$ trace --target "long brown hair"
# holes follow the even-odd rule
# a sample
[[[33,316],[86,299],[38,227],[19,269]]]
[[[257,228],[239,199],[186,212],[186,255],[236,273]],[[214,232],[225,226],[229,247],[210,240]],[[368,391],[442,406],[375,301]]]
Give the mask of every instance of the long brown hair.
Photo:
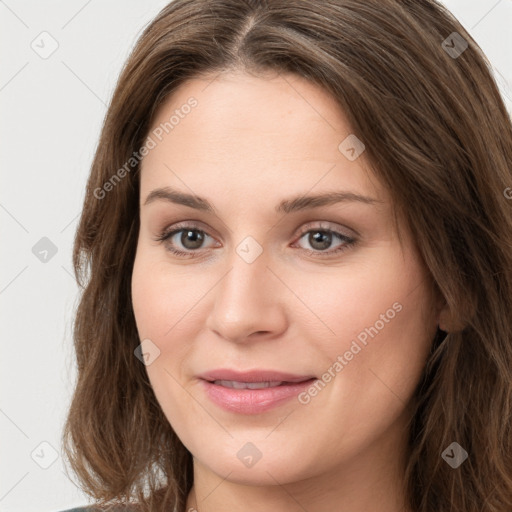
[[[417,512],[510,512],[512,508],[512,204],[512,125],[485,55],[459,22],[440,4],[433,0],[175,0],[163,9],[145,29],[123,69],[109,107],[92,166],[74,248],[74,269],[82,292],[73,330],[78,372],[76,386],[62,438],[66,455],[84,490],[101,505],[138,500],[146,510],[184,510],[193,478],[192,458],[167,421],[155,397],[143,365],[133,353],[139,343],[131,302],[130,286],[139,226],[139,149],[145,145],[157,107],[185,80],[236,69],[258,74],[270,71],[297,73],[332,94],[347,117],[354,134],[365,143],[368,162],[390,192],[395,207],[409,227],[438,292],[451,309],[456,327],[448,333],[438,331],[414,399],[404,486],[411,509]],[[453,441],[464,447],[469,457],[455,469],[440,456]]]

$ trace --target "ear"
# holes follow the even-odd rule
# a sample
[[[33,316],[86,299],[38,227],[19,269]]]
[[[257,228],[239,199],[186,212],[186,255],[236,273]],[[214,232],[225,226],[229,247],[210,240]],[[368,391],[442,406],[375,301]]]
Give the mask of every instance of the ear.
[[[438,302],[438,306],[437,321],[439,328],[446,333],[451,332],[455,332],[463,330],[465,326],[453,313],[448,306],[444,299],[440,299]]]

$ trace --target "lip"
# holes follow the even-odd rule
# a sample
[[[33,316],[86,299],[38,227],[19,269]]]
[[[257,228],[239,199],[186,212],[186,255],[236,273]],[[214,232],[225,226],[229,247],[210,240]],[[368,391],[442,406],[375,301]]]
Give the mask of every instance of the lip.
[[[281,381],[293,383],[301,382],[316,377],[312,375],[300,375],[271,370],[256,369],[243,372],[230,369],[215,369],[199,375],[199,378],[212,382],[216,380],[226,380],[244,382],[262,382]]]
[[[302,391],[315,381],[316,377],[308,375],[299,375],[270,370],[255,370],[244,372],[226,369],[220,369],[207,372],[199,376],[203,388],[208,398],[222,409],[240,414],[259,414],[270,410],[281,405],[297,396]],[[281,385],[258,389],[238,389],[225,387],[212,381],[225,380],[244,382],[262,382],[283,381]]]

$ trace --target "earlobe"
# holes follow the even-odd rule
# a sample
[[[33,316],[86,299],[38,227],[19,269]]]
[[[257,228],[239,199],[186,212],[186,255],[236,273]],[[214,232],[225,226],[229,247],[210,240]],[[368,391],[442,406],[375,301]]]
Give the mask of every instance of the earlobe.
[[[457,319],[450,309],[448,305],[445,301],[443,305],[440,309],[438,315],[438,325],[439,329],[447,333],[452,332],[457,332],[463,330],[465,326],[459,319]]]
[[[439,313],[438,318],[438,323],[439,329],[445,332],[449,332],[451,330],[449,327],[450,323],[450,311],[447,304],[446,303]]]

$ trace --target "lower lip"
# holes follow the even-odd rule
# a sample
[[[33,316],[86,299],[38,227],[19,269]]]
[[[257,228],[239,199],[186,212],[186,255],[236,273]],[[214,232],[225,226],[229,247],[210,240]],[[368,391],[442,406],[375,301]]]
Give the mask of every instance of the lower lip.
[[[283,404],[287,401],[295,397],[306,388],[310,386],[316,379],[313,378],[306,381],[259,389],[236,389],[221,386],[205,380],[202,381],[206,394],[215,404],[228,411],[243,414],[256,414],[264,412]]]

